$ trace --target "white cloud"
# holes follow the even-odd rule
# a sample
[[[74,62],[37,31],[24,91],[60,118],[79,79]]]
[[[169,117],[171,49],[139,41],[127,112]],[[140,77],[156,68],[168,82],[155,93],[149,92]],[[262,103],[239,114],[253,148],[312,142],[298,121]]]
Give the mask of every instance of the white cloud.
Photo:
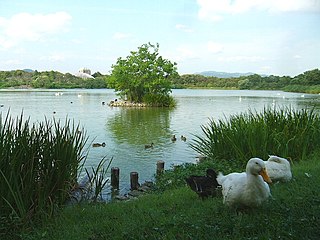
[[[66,58],[65,54],[53,53],[55,54],[52,54],[48,56],[44,56],[40,57],[40,60],[43,60],[53,62],[61,62],[65,60]]]
[[[166,52],[165,57],[174,61],[179,62],[192,61],[196,61],[200,59],[211,58],[213,54],[216,54],[222,52],[224,48],[221,44],[211,41],[206,42],[208,43],[200,44],[184,44],[177,46],[174,50]]]
[[[247,12],[251,10],[257,10],[275,12],[280,12],[303,11],[315,11],[320,12],[320,0],[197,0],[199,7],[198,17],[201,19],[206,19],[210,20],[215,21],[221,20],[225,14],[236,14],[243,13]]]
[[[0,63],[7,66],[17,65],[21,65],[22,63],[20,60],[16,59],[7,59],[9,60],[5,60]]]
[[[13,46],[14,45],[13,42],[8,39],[5,38],[0,35],[0,51],[1,49],[2,48],[7,49]]]
[[[129,38],[131,35],[127,33],[116,32],[113,36],[113,39],[119,40]]]
[[[84,42],[84,40],[83,39],[75,38],[71,40],[72,43],[77,44],[83,44]]]
[[[264,0],[267,10],[272,11],[289,12],[294,11],[313,12],[319,12],[320,10],[320,1],[318,0],[273,0],[269,2],[270,1]]]
[[[194,58],[195,56],[194,52],[190,47],[186,46],[181,46],[177,48],[178,54],[179,57],[180,55],[180,59],[190,58]]]
[[[292,57],[295,59],[301,59],[302,57],[303,56],[297,54]]]
[[[237,56],[223,57],[218,58],[219,61],[224,62],[244,62],[242,61],[251,62],[257,62],[265,60],[265,58],[264,57],[256,56],[248,56],[241,55]]]
[[[167,50],[163,52],[161,52],[161,54],[164,58],[169,59],[176,62],[180,62],[180,63],[190,59],[193,60],[198,58],[195,53],[195,52],[192,47],[193,46],[185,45],[180,45],[171,50]]]
[[[267,72],[267,73],[271,71],[272,67],[271,69],[271,66],[263,66],[260,68],[262,72]]]
[[[213,53],[217,53],[222,52],[223,48],[223,45],[220,44],[212,41],[209,41],[207,44],[207,48],[209,52]]]
[[[176,24],[175,28],[176,26],[176,29],[186,32],[190,32],[189,33],[193,32],[193,29],[192,29],[185,25],[181,24]]]
[[[57,12],[50,14],[37,14],[21,13],[13,15],[11,18],[0,18],[0,47],[5,48],[9,48],[14,46],[22,42],[27,41],[37,41],[45,39],[47,36],[55,34],[66,31],[68,23],[70,22],[72,17],[66,12]]]

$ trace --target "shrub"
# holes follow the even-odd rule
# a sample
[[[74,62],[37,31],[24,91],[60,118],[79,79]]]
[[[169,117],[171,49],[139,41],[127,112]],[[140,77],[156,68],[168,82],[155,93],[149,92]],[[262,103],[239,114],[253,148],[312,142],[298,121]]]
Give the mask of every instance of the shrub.
[[[174,98],[173,97],[169,95],[153,94],[146,94],[143,98],[143,102],[147,104],[147,105],[161,107],[172,107],[176,106],[176,102]]]

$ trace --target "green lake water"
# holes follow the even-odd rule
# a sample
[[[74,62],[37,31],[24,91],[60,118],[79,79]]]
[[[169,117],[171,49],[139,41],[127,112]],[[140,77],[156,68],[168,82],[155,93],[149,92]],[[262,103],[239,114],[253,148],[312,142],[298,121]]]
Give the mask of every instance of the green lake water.
[[[261,111],[265,107],[270,107],[290,106],[296,109],[315,107],[318,112],[320,108],[320,95],[296,93],[287,93],[279,91],[220,90],[173,90],[172,96],[177,100],[177,107],[173,109],[161,108],[112,108],[101,102],[107,103],[117,98],[113,90],[109,89],[93,90],[82,89],[72,90],[59,90],[0,90],[0,103],[2,116],[6,115],[9,110],[12,116],[20,115],[23,110],[24,117],[30,117],[31,121],[43,121],[45,117],[49,119],[54,118],[64,121],[67,117],[84,127],[89,137],[88,145],[90,149],[86,167],[94,166],[104,157],[113,158],[112,166],[120,168],[120,183],[121,193],[130,190],[129,181],[130,172],[135,171],[139,173],[139,181],[152,180],[156,170],[156,161],[164,160],[166,169],[178,164],[196,161],[197,153],[190,149],[189,144],[194,134],[201,134],[201,125],[207,124],[209,119],[217,119],[226,118],[230,115],[251,110]],[[106,142],[106,147],[91,148],[91,142]],[[145,144],[149,144],[154,142],[154,148],[144,149]],[[175,143],[171,142],[171,137],[174,133],[178,139]],[[180,139],[181,134],[187,138],[185,142]],[[105,194],[109,194],[107,189]]]

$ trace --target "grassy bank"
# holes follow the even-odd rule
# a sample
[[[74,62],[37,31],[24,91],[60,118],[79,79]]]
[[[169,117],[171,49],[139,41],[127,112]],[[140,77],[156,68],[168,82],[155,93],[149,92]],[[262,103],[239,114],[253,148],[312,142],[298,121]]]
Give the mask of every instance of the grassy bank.
[[[154,194],[143,196],[135,201],[93,205],[81,205],[64,209],[56,218],[31,232],[23,235],[23,239],[114,239],[318,239],[320,232],[319,226],[320,222],[320,175],[320,152],[304,162],[293,164],[293,180],[288,183],[279,183],[271,185],[273,198],[261,208],[245,212],[236,213],[223,205],[221,198],[211,198],[203,201],[193,192],[185,186],[172,190],[166,191],[162,194]]]
[[[43,220],[42,224],[32,225],[32,221],[28,221],[22,232],[15,234],[8,239],[28,239],[188,239],[317,239],[320,211],[319,171],[320,167],[319,157],[320,120],[318,114],[311,110],[304,110],[296,111],[289,108],[283,109],[265,109],[262,113],[250,112],[233,116],[223,121],[212,121],[207,125],[202,127],[203,134],[196,137],[191,146],[201,154],[206,155],[207,159],[197,164],[184,164],[166,172],[156,179],[157,191],[133,201],[105,204],[85,204],[62,208],[51,218],[35,218]],[[253,156],[257,157],[266,158],[268,154],[275,154],[292,160],[294,178],[290,183],[270,185],[273,198],[259,209],[237,213],[224,206],[221,198],[212,198],[202,201],[189,189],[185,185],[184,178],[189,175],[203,173],[208,166],[227,173],[237,170],[244,170],[246,161]],[[26,200],[23,193],[25,185],[24,178],[19,177],[18,194],[12,190],[3,192],[2,197],[3,202],[1,206],[8,206],[4,193],[11,193],[13,203],[17,203],[15,196],[22,200]],[[1,220],[7,220],[11,217],[17,217],[24,220],[31,220],[17,214],[8,207],[7,215],[1,215]],[[14,158],[9,154],[5,159],[16,159],[16,163],[25,157],[17,154],[21,152],[18,147]],[[47,162],[43,159],[34,158],[32,153],[29,158],[32,164]],[[55,159],[61,159],[60,155],[52,158],[53,163],[46,165],[49,170],[53,166],[58,166]],[[55,185],[54,172],[46,183]],[[29,179],[39,183],[39,178],[36,173]],[[9,149],[15,142],[8,142],[6,137],[4,142]],[[10,178],[4,177],[2,183],[6,183],[9,178],[15,180],[13,171]],[[17,137],[26,132],[25,136],[29,136],[29,130],[18,132]],[[74,150],[74,144],[61,144]],[[62,142],[69,138],[62,134],[60,138]],[[60,153],[57,147],[49,147],[56,153]],[[11,136],[10,131],[4,131],[4,136]],[[6,165],[9,169],[16,164],[11,163]],[[54,196],[49,195],[45,200],[50,201]],[[8,223],[3,229],[10,230]],[[23,146],[34,146],[24,142]],[[41,144],[35,149],[43,149]],[[9,237],[1,232],[1,237]],[[38,215],[43,212],[49,214],[45,211],[38,211]],[[7,171],[1,170],[2,176]],[[63,131],[69,133],[68,127]],[[60,130],[52,136],[59,135]],[[25,129],[18,126],[14,129]],[[45,141],[54,144],[56,141]],[[39,167],[34,167],[37,173]],[[74,156],[83,156],[79,153]],[[79,132],[74,129],[73,133]],[[35,156],[46,156],[42,154]],[[16,185],[14,180],[12,186]]]

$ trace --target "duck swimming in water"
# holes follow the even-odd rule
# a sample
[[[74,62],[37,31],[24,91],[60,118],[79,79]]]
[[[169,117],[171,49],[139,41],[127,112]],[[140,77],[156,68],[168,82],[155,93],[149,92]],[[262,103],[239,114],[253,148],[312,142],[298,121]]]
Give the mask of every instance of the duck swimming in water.
[[[173,142],[175,142],[177,140],[175,135],[172,135],[171,140]]]
[[[92,147],[105,147],[106,146],[105,142],[101,143],[94,143],[93,142]]]
[[[145,145],[145,149],[153,148],[154,144],[153,141],[151,144],[147,144]]]

